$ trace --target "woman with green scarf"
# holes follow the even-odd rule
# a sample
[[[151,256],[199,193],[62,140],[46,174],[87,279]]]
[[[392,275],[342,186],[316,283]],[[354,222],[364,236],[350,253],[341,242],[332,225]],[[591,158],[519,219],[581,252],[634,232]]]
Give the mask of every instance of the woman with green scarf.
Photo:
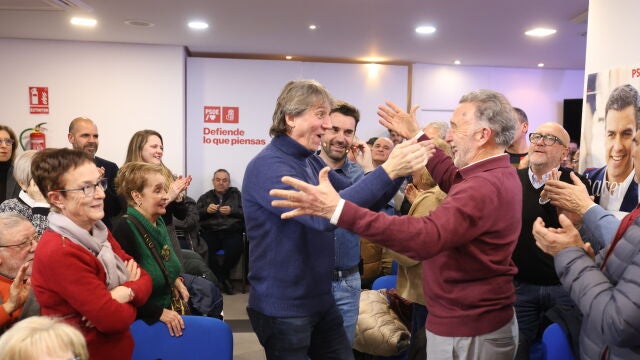
[[[165,223],[162,218],[169,201],[166,182],[161,165],[138,162],[130,162],[121,167],[115,180],[118,193],[126,199],[128,204],[127,212],[114,226],[113,234],[125,251],[133,257],[143,269],[147,271],[152,278],[153,282],[152,294],[146,304],[138,309],[138,318],[150,324],[159,320],[166,324],[171,336],[181,336],[184,325],[183,319],[177,312],[170,309],[173,286],[177,290],[184,303],[188,302],[189,294],[180,275],[183,271],[172,245]],[[148,241],[145,240],[145,234],[148,234]]]

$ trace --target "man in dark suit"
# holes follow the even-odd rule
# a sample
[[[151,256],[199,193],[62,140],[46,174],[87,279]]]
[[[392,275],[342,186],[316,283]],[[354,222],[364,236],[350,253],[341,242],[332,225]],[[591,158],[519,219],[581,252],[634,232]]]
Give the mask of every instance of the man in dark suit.
[[[97,127],[91,119],[84,117],[77,117],[70,123],[69,128],[68,139],[74,149],[84,151],[92,156],[96,165],[102,173],[103,178],[108,179],[108,186],[105,192],[104,207],[105,216],[102,220],[110,230],[112,225],[111,219],[117,216],[121,211],[121,205],[115,190],[114,180],[119,169],[115,163],[99,157],[95,156],[99,145],[99,136]]]
[[[605,108],[606,152],[607,163],[604,167],[586,170],[584,174],[591,182],[592,192],[595,197],[595,202],[607,210],[614,212],[631,212],[638,203],[638,185],[634,178],[634,166],[631,155],[633,138],[640,121],[640,93],[632,86],[627,84],[615,88],[610,95]]]

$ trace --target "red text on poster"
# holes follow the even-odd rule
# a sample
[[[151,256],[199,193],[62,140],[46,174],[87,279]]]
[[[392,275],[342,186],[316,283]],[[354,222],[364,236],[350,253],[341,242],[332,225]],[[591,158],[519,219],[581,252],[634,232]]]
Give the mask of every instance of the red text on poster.
[[[239,107],[223,107],[222,110],[222,122],[225,123],[239,123]]]
[[[48,87],[29,87],[29,94],[30,114],[49,114],[49,100]]]
[[[204,122],[207,123],[220,123],[221,121],[220,117],[221,115],[221,107],[219,106],[204,106]]]

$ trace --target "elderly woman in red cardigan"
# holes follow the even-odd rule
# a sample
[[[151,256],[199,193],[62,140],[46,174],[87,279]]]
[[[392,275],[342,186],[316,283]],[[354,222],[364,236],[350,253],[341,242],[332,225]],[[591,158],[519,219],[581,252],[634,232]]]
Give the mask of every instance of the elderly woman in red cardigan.
[[[49,228],[43,233],[35,254],[31,279],[34,293],[41,307],[42,314],[61,317],[81,331],[87,341],[90,359],[131,359],[134,343],[129,328],[136,318],[136,308],[146,302],[151,292],[151,280],[148,274],[128,255],[121,248],[101,220],[104,216],[103,205],[107,183],[90,157],[81,151],[66,149],[45,149],[34,157],[32,166],[33,177],[40,190],[46,197],[52,208],[49,218]]]

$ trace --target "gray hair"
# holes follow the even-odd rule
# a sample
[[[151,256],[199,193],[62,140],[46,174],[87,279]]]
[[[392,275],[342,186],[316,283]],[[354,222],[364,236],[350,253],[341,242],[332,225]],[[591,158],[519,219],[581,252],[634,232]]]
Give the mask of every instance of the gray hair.
[[[326,103],[330,109],[334,107],[334,100],[326,88],[318,82],[314,80],[298,80],[288,82],[277,99],[276,106],[272,118],[273,123],[269,131],[270,136],[286,135],[289,130],[286,121],[286,115],[299,116],[313,106]]]
[[[459,103],[474,103],[476,108],[475,115],[477,119],[491,129],[495,139],[495,143],[500,146],[506,148],[511,144],[515,136],[518,121],[511,105],[504,95],[493,90],[481,89],[469,93],[465,95],[460,99]]]
[[[636,129],[640,129],[640,96],[636,88],[629,84],[625,84],[615,88],[611,93],[608,99],[605,109],[605,119],[609,110],[621,111],[630,106],[633,106],[635,111]]]
[[[33,157],[36,155],[37,151],[35,150],[27,150],[16,157],[13,167],[13,175],[17,183],[21,186],[29,187],[28,186],[32,178],[31,173],[31,165]]]
[[[21,215],[17,213],[7,212],[2,212],[0,215],[0,243],[4,243],[4,241],[10,238],[13,233],[13,230],[23,223],[25,222],[30,223],[28,219]]]
[[[445,139],[447,133],[449,129],[449,126],[447,122],[443,121],[435,121],[430,123],[429,123],[424,127],[427,128],[434,128],[438,130],[441,139]]]

